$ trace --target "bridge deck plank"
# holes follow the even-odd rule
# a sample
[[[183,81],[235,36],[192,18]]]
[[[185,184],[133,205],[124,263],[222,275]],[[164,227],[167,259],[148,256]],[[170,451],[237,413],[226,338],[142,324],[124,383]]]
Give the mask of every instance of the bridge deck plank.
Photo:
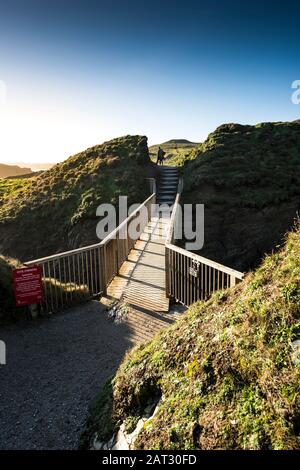
[[[166,229],[170,218],[165,213],[161,219],[156,214],[148,224],[128,256],[128,260],[123,263],[117,276],[113,279],[108,288],[107,293],[110,297],[123,301],[134,307],[143,307],[150,311],[164,312],[168,312],[169,308],[169,300],[166,296],[165,275],[165,249]]]

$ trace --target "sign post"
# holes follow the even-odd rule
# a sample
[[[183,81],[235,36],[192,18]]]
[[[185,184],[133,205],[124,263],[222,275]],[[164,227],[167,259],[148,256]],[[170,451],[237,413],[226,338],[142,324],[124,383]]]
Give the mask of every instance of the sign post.
[[[12,273],[13,275],[13,281],[15,297],[16,306],[19,307],[35,304],[41,303],[43,299],[42,269],[40,266],[33,266],[31,267],[14,269]]]

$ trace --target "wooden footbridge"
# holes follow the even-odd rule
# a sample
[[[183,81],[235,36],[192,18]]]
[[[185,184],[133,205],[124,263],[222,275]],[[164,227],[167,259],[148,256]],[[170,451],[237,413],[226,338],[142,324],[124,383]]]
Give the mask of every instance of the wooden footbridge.
[[[149,339],[156,331],[174,320],[177,316],[169,313],[171,300],[188,306],[197,300],[207,299],[214,291],[233,286],[243,278],[244,274],[176,246],[174,238],[174,229],[175,223],[180,214],[179,208],[182,182],[179,178],[177,168],[160,167],[160,178],[151,182],[152,192],[149,198],[120,225],[100,243],[25,263],[27,266],[40,265],[43,271],[45,298],[41,308],[46,312],[61,310],[82,300],[104,296],[112,301],[118,301],[129,306],[131,311],[129,321],[138,321],[142,332],[140,340]],[[148,214],[138,239],[132,239],[129,227],[131,222],[137,220],[143,210]]]
[[[166,294],[165,255],[166,250],[165,245],[167,233],[170,222],[170,208],[174,202],[176,195],[178,183],[178,170],[164,167],[161,171],[161,177],[159,181],[156,202],[160,207],[155,209],[151,216],[140,237],[136,242],[133,248],[129,253],[127,260],[123,263],[118,273],[109,285],[106,293],[113,298],[122,299],[127,303],[133,306],[146,309],[150,311],[165,312],[169,312],[169,298]]]

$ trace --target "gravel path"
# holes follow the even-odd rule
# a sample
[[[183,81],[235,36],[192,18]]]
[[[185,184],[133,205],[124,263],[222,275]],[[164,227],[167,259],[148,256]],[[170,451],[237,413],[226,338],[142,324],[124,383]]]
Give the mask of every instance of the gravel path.
[[[0,449],[75,449],[85,421],[89,406],[106,380],[117,368],[127,349],[133,346],[128,325],[124,324],[117,325],[108,319],[100,302],[92,302],[66,312],[44,319],[33,321],[23,326],[11,326],[0,330],[0,339],[6,341],[7,355],[7,364],[0,367]]]

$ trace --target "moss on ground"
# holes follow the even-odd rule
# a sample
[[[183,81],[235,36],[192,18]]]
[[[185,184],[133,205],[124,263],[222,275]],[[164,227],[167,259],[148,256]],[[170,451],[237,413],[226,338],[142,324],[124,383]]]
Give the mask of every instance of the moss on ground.
[[[140,416],[149,400],[159,394],[162,398],[158,411],[151,421],[150,425],[143,429],[135,445],[137,449],[300,449],[300,365],[292,362],[292,342],[300,338],[300,224],[288,235],[285,245],[281,250],[266,257],[258,269],[247,276],[244,282],[232,289],[216,293],[209,301],[195,303],[182,319],[155,337],[151,342],[130,351],[111,382],[106,394],[102,393],[89,419],[89,423],[82,440],[82,446],[87,446],[94,432],[98,432],[100,440],[111,436],[121,423],[135,416]]]

